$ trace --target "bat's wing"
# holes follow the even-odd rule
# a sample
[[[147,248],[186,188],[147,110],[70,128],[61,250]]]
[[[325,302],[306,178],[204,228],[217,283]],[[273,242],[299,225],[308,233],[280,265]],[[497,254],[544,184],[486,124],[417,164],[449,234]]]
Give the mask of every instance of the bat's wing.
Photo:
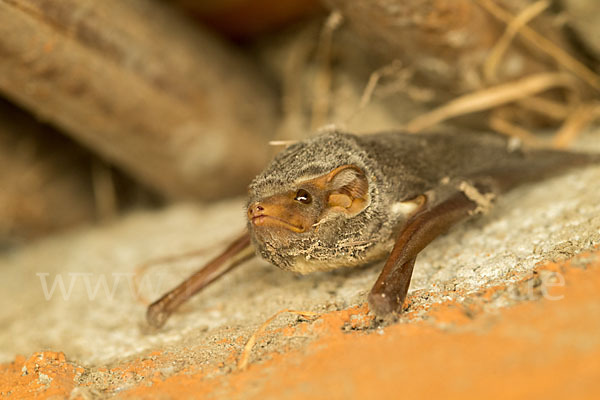
[[[412,275],[414,265],[417,255],[433,240],[458,222],[470,215],[478,206],[477,201],[471,199],[463,192],[457,191],[433,207],[427,207],[409,219],[400,233],[380,275],[370,292],[368,300],[371,309],[377,316],[385,316],[392,313],[399,313],[406,297]]]
[[[440,186],[432,191],[433,195],[429,195],[426,204],[405,223],[398,236],[394,247],[369,295],[368,300],[372,311],[380,317],[401,312],[408,290],[416,257],[426,246],[438,236],[446,232],[449,228],[472,214],[497,194],[511,189],[523,183],[534,181],[565,171],[572,167],[594,163],[600,163],[600,156],[546,150],[532,151],[525,156],[508,158],[498,167],[484,169]]]
[[[231,244],[228,248],[191,276],[175,288],[164,295],[148,307],[146,316],[149,324],[157,329],[162,326],[173,312],[182,304],[205,287],[235,267],[254,256],[254,249],[251,244],[249,232],[245,231],[242,235]]]

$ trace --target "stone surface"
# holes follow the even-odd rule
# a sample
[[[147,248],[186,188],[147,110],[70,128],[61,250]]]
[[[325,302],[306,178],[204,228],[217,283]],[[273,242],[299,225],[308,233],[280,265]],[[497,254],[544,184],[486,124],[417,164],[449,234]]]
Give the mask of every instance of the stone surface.
[[[208,206],[178,205],[157,213],[137,213],[105,227],[74,232],[43,241],[0,258],[0,297],[4,306],[0,311],[0,361],[7,363],[0,370],[2,394],[10,390],[11,376],[33,361],[30,354],[46,350],[54,361],[63,352],[67,357],[48,373],[42,365],[34,390],[43,390],[55,381],[68,393],[89,396],[100,394],[130,393],[133,397],[155,393],[186,395],[181,382],[193,382],[197,397],[209,392],[215,396],[252,398],[266,392],[277,398],[298,398],[313,391],[327,393],[347,375],[350,391],[359,378],[354,370],[360,363],[366,384],[352,393],[362,393],[379,381],[389,391],[397,376],[412,375],[403,362],[387,372],[391,356],[419,362],[412,387],[420,381],[425,389],[433,371],[445,373],[443,365],[466,369],[488,350],[495,364],[476,373],[491,376],[515,360],[507,372],[511,377],[535,364],[543,367],[535,379],[549,378],[552,365],[571,365],[571,372],[584,371],[583,381],[599,369],[588,368],[591,355],[597,358],[599,345],[589,336],[598,329],[591,320],[599,321],[598,294],[588,287],[598,280],[598,268],[581,269],[598,263],[598,253],[573,261],[568,273],[556,268],[539,269],[545,262],[571,259],[600,245],[600,167],[590,167],[518,189],[499,199],[492,211],[453,229],[450,233],[431,244],[417,260],[407,312],[395,326],[380,326],[366,314],[365,298],[380,269],[380,265],[301,277],[279,270],[261,260],[254,260],[223,278],[187,304],[160,331],[150,332],[144,321],[145,306],[223,248],[244,226],[243,199]],[[312,311],[323,315],[314,323],[288,313],[277,318],[260,337],[250,356],[250,369],[237,373],[236,362],[248,338],[271,316],[282,309]],[[285,385],[269,379],[299,373],[297,357],[311,365],[319,360],[325,366],[314,371],[315,385],[309,383],[312,372],[304,372],[287,396]],[[139,266],[150,259],[201,249],[201,254],[193,259],[156,265],[142,271]],[[565,288],[575,300],[557,303],[548,298],[547,287]],[[584,136],[581,148],[600,151],[600,133]],[[549,355],[538,354],[547,346],[532,339],[549,334]],[[454,384],[452,391],[484,384],[470,381]],[[244,395],[223,389],[232,379]],[[349,353],[341,362],[348,368],[341,371],[334,357]],[[470,342],[475,345],[467,360],[460,361]],[[60,286],[51,287],[62,278],[67,295],[63,298]],[[133,276],[140,278],[140,291],[135,291]],[[501,311],[508,304],[524,311]],[[436,350],[422,360],[419,351]],[[528,350],[537,356],[529,360],[522,354]],[[438,388],[450,387],[435,377]],[[579,296],[574,284],[586,286]],[[570,357],[564,348],[578,348]],[[586,320],[577,325],[574,319],[577,315]],[[387,355],[386,346],[397,346]],[[539,316],[528,320],[530,311]]]

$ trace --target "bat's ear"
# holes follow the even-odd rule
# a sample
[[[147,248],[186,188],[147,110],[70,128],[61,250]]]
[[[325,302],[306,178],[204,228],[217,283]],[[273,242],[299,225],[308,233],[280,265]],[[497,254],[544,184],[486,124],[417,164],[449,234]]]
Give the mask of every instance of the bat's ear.
[[[328,198],[328,206],[333,209],[344,211],[352,216],[357,214],[369,205],[368,184],[366,176],[362,170],[354,165],[344,165],[335,169],[328,174],[326,182],[329,193]]]

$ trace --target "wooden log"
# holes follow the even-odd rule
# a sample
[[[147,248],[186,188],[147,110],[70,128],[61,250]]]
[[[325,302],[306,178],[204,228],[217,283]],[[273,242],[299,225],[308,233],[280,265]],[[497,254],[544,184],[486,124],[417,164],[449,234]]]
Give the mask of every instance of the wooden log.
[[[589,52],[594,60],[597,70],[600,69],[600,2],[597,0],[561,0],[559,3],[567,17],[567,24],[574,32],[579,45]]]
[[[487,58],[506,28],[506,24],[498,20],[482,7],[479,1],[469,0],[415,0],[410,2],[399,0],[323,0],[333,9],[338,10],[356,33],[375,50],[389,60],[400,60],[415,71],[416,84],[435,90],[437,103],[444,102],[458,95],[481,89],[491,84],[514,80],[527,75],[555,69],[553,60],[533,48],[524,46],[520,41],[510,46],[500,61],[493,80],[483,74]],[[552,17],[540,15],[530,22],[543,34],[563,47],[564,42],[558,34],[558,30],[552,26]],[[516,13],[532,3],[528,0],[506,0],[501,4]]]
[[[269,158],[267,142],[272,133],[276,115],[275,95],[263,78],[241,55],[190,23],[168,6],[152,0],[0,0],[0,91],[41,118],[57,126],[79,141],[150,186],[175,199],[212,199],[243,191],[251,178]]]
[[[91,154],[67,138],[50,128],[39,123],[15,106],[0,99],[0,249],[18,243],[22,243],[38,238],[55,231],[95,221],[96,215],[91,175]]]

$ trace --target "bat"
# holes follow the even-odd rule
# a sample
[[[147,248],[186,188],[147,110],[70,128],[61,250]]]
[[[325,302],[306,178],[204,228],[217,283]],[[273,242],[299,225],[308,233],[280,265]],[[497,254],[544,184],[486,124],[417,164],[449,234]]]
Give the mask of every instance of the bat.
[[[280,268],[302,274],[318,271],[364,265],[386,259],[383,269],[368,296],[369,309],[382,318],[400,313],[408,291],[416,257],[428,244],[455,224],[490,207],[495,197],[519,185],[561,173],[571,168],[600,162],[600,155],[543,149],[514,148],[507,139],[491,134],[409,134],[398,132],[386,132],[361,136],[334,131],[293,144],[278,154],[262,173],[257,176],[249,186],[246,231],[221,254],[178,286],[148,307],[147,320],[151,326],[160,327],[180,305],[207,285],[256,254]]]

